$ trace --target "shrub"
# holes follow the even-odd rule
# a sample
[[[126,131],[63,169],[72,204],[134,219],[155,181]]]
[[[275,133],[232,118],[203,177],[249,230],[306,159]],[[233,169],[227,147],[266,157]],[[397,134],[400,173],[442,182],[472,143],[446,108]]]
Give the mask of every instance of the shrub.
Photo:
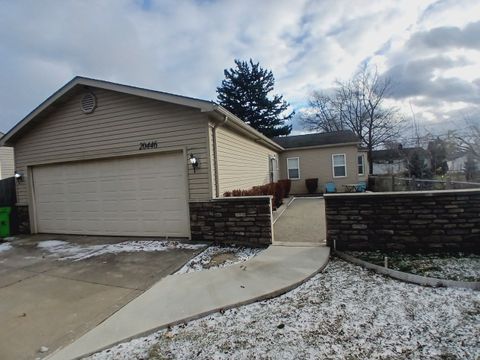
[[[310,194],[312,194],[316,193],[318,186],[318,178],[309,178],[311,179],[306,179],[305,182],[307,189]]]
[[[252,196],[270,195],[273,197],[272,204],[274,209],[278,208],[283,202],[284,192],[284,188],[281,184],[277,183],[269,183],[264,185],[256,186],[246,190],[236,189],[237,190],[228,191],[223,194],[224,197]]]
[[[277,208],[281,206],[283,202],[283,199],[285,194],[283,185],[281,183],[277,182],[278,183],[272,183],[274,188],[273,191],[273,197],[274,207]]]
[[[291,180],[289,179],[281,179],[283,180],[279,180],[278,183],[281,184],[284,190],[284,197],[288,197],[290,193],[291,187]]]

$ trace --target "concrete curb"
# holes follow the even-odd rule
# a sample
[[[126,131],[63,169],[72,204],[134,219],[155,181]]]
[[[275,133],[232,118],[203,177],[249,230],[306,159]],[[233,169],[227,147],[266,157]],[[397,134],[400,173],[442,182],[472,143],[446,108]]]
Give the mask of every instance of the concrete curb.
[[[280,211],[273,220],[272,223],[273,226],[276,222],[283,214],[287,209],[293,202],[295,199],[295,197],[290,197],[287,203],[282,205],[277,211]]]
[[[441,287],[464,288],[476,290],[480,290],[480,282],[470,282],[450,280],[427,277],[403,272],[376,265],[336,250],[332,250],[333,254],[344,260],[374,271],[383,275],[386,275],[398,280],[423,286],[436,287]]]

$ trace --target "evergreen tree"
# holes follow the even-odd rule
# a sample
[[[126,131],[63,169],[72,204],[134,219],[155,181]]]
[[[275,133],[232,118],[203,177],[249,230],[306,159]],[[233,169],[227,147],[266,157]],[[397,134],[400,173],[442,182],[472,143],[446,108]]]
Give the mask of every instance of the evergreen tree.
[[[273,91],[275,80],[272,72],[262,68],[258,62],[254,63],[251,58],[248,62],[246,61],[235,60],[236,68],[224,69],[225,78],[217,89],[217,97],[220,104],[234,114],[251,126],[268,137],[271,137],[290,134],[292,126],[284,123],[293,117],[294,113],[284,114],[290,105],[284,100],[282,95],[274,95],[269,98],[269,94]]]
[[[448,172],[447,157],[447,146],[446,142],[437,137],[437,139],[429,142],[428,146],[428,150],[430,154],[430,160],[431,170],[434,175],[444,175]]]
[[[425,163],[423,156],[419,156],[421,155],[416,150],[411,156],[409,160],[408,167],[409,176],[411,177],[420,178],[429,178],[431,177],[431,173],[428,167]]]

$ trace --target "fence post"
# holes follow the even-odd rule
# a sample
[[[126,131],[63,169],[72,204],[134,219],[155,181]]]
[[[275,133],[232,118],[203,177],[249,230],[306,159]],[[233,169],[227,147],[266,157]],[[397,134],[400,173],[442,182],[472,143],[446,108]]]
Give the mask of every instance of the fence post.
[[[415,176],[412,176],[411,179],[410,185],[410,189],[411,191],[415,191],[416,189],[416,180]]]
[[[448,190],[453,188],[452,185],[452,183],[451,178],[447,178],[445,184],[445,189]]]
[[[392,192],[395,191],[395,177],[393,174],[391,177],[391,190]]]

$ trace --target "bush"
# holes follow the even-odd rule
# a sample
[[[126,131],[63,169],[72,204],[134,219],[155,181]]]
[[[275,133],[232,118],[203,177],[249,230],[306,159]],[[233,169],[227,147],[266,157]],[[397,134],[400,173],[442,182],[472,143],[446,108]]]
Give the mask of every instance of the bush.
[[[278,183],[273,183],[274,189],[273,194],[274,198],[273,196],[274,207],[276,208],[280,207],[283,203],[283,198],[285,197],[285,193],[283,185],[281,183],[277,182]]]
[[[279,180],[278,183],[281,184],[284,190],[284,198],[289,197],[290,192],[291,188],[291,180],[289,179],[282,179],[284,180]]]
[[[316,193],[318,186],[318,178],[309,178],[311,179],[306,179],[305,182],[307,189],[310,194],[312,194]]]
[[[254,196],[269,195],[273,196],[272,203],[274,210],[283,204],[284,192],[284,188],[281,184],[277,183],[268,183],[268,184],[257,186],[255,186],[250,189],[244,190],[238,189],[226,192],[222,195],[225,197]]]

